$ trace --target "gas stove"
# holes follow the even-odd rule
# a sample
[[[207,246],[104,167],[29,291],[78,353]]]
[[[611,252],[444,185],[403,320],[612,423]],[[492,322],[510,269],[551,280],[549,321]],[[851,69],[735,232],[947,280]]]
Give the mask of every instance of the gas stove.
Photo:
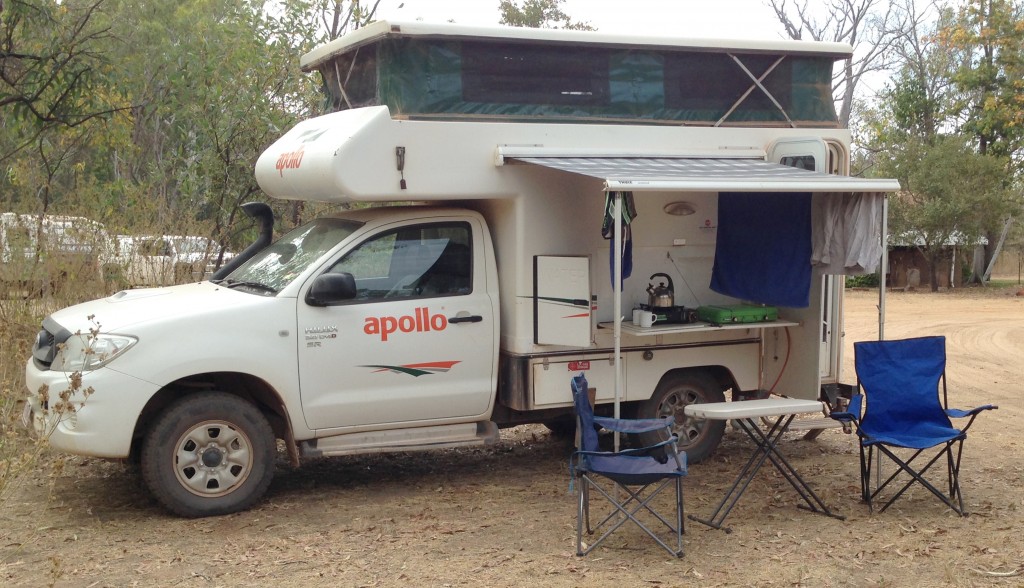
[[[697,309],[682,306],[660,307],[655,307],[645,304],[641,304],[640,308],[645,311],[654,312],[657,316],[655,323],[659,325],[666,324],[687,324],[699,321]]]

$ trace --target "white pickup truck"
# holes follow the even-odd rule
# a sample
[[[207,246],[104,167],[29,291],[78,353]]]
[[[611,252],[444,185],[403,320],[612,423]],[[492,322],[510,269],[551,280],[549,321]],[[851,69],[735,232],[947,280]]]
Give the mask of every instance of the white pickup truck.
[[[169,509],[184,516],[216,515],[247,508],[263,495],[273,474],[278,438],[294,462],[307,457],[440,448],[496,442],[501,427],[540,422],[556,429],[572,427],[570,377],[583,370],[596,388],[597,411],[673,416],[691,462],[710,456],[723,434],[722,423],[689,420],[681,411],[686,404],[780,394],[813,399],[838,380],[841,291],[812,257],[820,239],[835,253],[834,225],[818,214],[831,203],[878,201],[896,182],[845,177],[850,133],[837,127],[828,91],[832,63],[849,55],[849,47],[818,43],[703,43],[574,32],[377,23],[308,54],[302,64],[320,71],[335,112],[302,122],[267,150],[256,165],[257,181],[270,196],[367,205],[311,221],[271,241],[268,221],[262,238],[211,280],[165,288],[131,290],[56,312],[46,318],[27,366],[28,415],[60,451],[110,458],[137,456],[150,491]],[[627,204],[626,255],[617,264],[633,276],[614,289],[608,241],[602,236],[608,201]],[[780,310],[756,323],[699,320],[698,308],[745,303]],[[55,415],[52,404],[77,372],[94,394],[74,410]],[[703,75],[691,96],[667,79],[687,75],[687,67]],[[635,307],[655,313],[651,327],[626,321]],[[863,237],[859,219],[843,229]],[[709,92],[719,84],[741,91]],[[756,246],[736,247],[753,234]]]

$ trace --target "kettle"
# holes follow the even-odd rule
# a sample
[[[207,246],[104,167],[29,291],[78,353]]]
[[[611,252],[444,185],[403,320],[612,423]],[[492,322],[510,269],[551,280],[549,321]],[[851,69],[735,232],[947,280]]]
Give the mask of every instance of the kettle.
[[[663,281],[657,287],[653,284],[649,284],[647,291],[649,295],[648,305],[653,308],[669,308],[674,306],[674,289],[671,277],[664,273],[655,273],[648,278],[652,280],[657,277],[663,277],[667,282],[667,287]]]

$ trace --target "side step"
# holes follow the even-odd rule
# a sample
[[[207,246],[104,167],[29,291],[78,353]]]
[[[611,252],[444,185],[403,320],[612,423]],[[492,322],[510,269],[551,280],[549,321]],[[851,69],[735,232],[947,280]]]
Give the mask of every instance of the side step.
[[[300,450],[303,457],[321,457],[390,452],[417,451],[466,446],[496,444],[500,437],[497,425],[491,421],[482,422],[433,426],[354,433],[305,441],[300,444]]]

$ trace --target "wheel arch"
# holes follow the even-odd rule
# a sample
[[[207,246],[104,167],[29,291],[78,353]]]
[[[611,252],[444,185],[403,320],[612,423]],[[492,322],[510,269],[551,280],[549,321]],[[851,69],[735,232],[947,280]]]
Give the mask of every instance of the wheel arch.
[[[662,374],[657,386],[650,391],[652,396],[659,386],[664,382],[679,376],[694,373],[706,374],[716,381],[723,393],[731,389],[735,391],[738,389],[737,381],[728,367],[721,365],[705,365],[701,366],[695,366],[679,367],[668,370]]]
[[[181,378],[166,385],[151,397],[141,412],[133,432],[131,453],[133,457],[139,455],[143,438],[147,429],[166,407],[176,400],[185,396],[214,390],[234,395],[250,402],[266,416],[276,439],[283,439],[286,443],[290,460],[294,465],[298,465],[299,458],[290,419],[284,401],[276,390],[264,380],[250,374],[235,372],[210,372]]]

